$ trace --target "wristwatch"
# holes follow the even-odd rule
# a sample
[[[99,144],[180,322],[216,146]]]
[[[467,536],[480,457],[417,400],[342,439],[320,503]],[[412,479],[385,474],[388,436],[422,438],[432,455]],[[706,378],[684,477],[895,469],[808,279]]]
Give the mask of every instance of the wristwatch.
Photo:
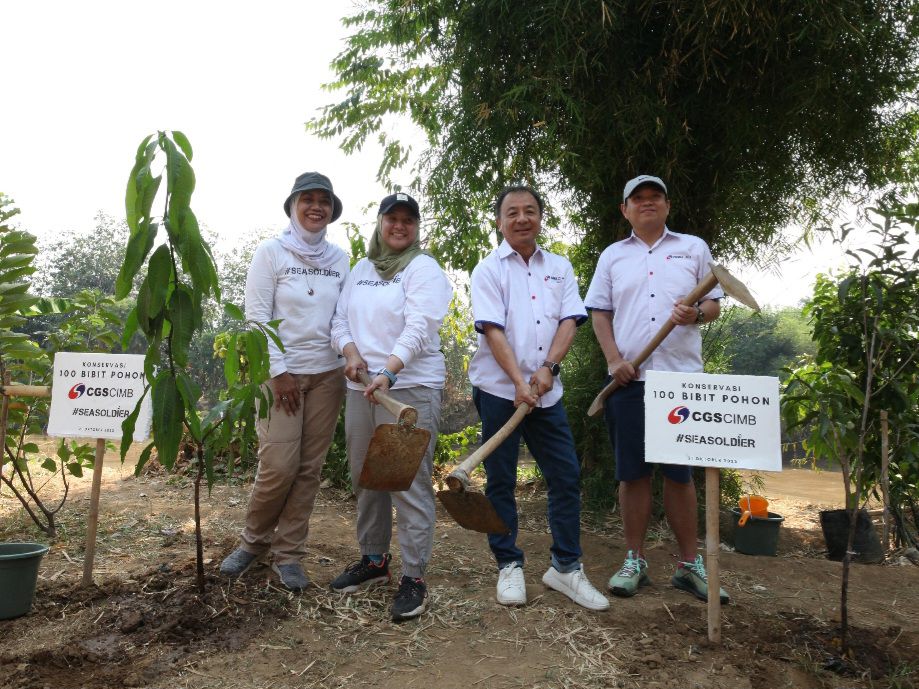
[[[558,376],[560,372],[560,364],[556,362],[545,360],[541,365],[541,367],[547,367],[550,371],[552,376]]]
[[[705,316],[704,312],[698,304],[696,307],[697,312],[697,316],[695,322],[698,325],[704,324]]]
[[[388,378],[391,387],[396,384],[397,378],[396,374],[386,368],[384,368],[379,371],[377,375],[383,375]]]

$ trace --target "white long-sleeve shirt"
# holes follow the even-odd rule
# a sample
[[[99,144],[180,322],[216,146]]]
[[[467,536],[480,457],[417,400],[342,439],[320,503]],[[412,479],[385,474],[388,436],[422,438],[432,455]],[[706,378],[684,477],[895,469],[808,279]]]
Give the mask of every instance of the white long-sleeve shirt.
[[[270,375],[274,377],[286,371],[295,374],[312,374],[326,372],[344,365],[344,361],[334,349],[331,340],[331,322],[339,296],[349,274],[349,262],[346,253],[331,268],[323,269],[309,267],[281,245],[275,237],[261,243],[256,250],[247,275],[245,296],[246,318],[266,324],[270,320],[283,319],[277,331],[286,350],[282,353],[269,337]]]
[[[428,255],[420,255],[412,260],[406,268],[388,281],[382,279],[369,259],[364,258],[355,265],[341,294],[332,324],[332,339],[339,352],[352,341],[366,361],[371,374],[384,368],[390,355],[396,356],[405,364],[393,389],[417,386],[443,389],[446,374],[443,354],[440,350],[439,330],[449,307],[452,294],[452,286],[437,262]],[[348,381],[349,388],[362,391],[363,385]]]

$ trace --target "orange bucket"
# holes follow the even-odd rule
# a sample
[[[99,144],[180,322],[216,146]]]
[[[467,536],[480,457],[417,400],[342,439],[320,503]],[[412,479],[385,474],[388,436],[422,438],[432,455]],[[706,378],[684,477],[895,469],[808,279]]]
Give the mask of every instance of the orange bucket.
[[[756,518],[769,519],[768,506],[768,501],[764,497],[756,495],[747,495],[740,498],[738,503],[739,509],[743,512],[738,521],[738,526],[743,527],[751,515]]]

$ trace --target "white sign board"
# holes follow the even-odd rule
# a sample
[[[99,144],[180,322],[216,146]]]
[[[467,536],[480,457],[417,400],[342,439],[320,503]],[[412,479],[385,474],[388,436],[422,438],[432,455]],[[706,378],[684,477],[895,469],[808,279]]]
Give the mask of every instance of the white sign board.
[[[121,354],[62,353],[55,354],[48,435],[63,437],[122,438],[121,423],[132,413],[145,388],[143,355]],[[141,441],[149,437],[152,414],[149,394],[144,400],[135,426],[134,441]]]
[[[648,371],[645,386],[645,435],[647,461],[692,466],[781,471],[781,452],[778,379],[774,377],[701,374]]]

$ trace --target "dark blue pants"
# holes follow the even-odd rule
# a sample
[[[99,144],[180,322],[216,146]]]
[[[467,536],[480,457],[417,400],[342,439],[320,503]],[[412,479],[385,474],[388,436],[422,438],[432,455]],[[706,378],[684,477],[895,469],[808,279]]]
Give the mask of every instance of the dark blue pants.
[[[610,440],[614,449],[616,464],[616,478],[620,481],[634,481],[652,475],[655,463],[646,461],[645,450],[645,406],[644,401],[645,385],[644,381],[633,381],[624,387],[617,388],[607,399],[604,404],[604,414]],[[692,478],[692,471],[690,466],[668,464],[659,464],[661,472],[664,476],[678,483],[687,484]],[[612,379],[607,377],[605,385]]]
[[[546,480],[548,491],[548,519],[553,539],[551,548],[552,564],[562,573],[577,569],[581,559],[580,536],[580,501],[579,464],[564,406],[560,402],[550,407],[533,409],[515,430],[483,463],[487,476],[486,495],[512,532],[506,535],[490,534],[487,539],[500,568],[512,563],[524,564],[524,552],[517,547],[518,519],[515,495],[519,444],[521,435]],[[473,400],[482,420],[483,441],[494,435],[515,412],[513,402],[473,388]]]

